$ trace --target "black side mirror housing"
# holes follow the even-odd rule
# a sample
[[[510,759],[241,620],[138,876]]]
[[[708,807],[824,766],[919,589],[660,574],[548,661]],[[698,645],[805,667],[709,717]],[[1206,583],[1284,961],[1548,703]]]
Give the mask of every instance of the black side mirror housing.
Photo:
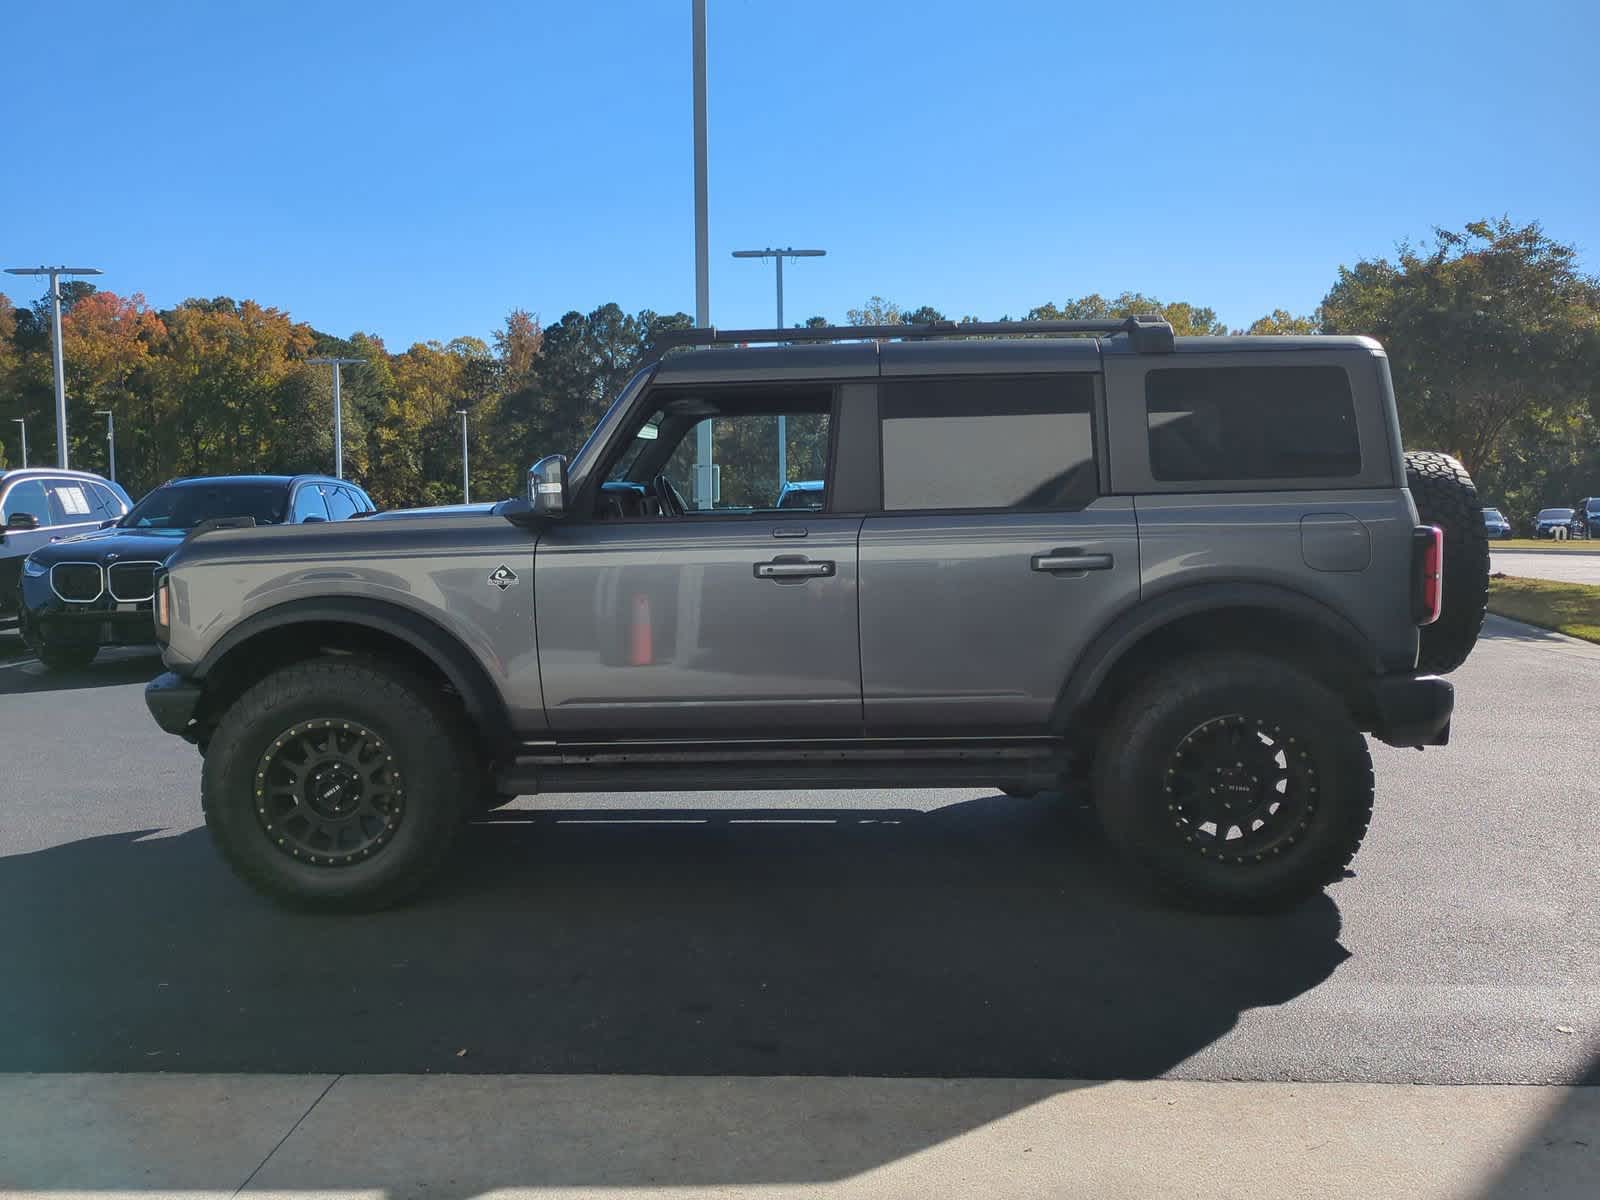
[[[7,531],[20,532],[37,530],[40,526],[40,522],[35,514],[27,512],[17,512],[7,521],[4,527]]]
[[[567,457],[556,453],[542,458],[529,469],[527,481],[529,503],[536,514],[546,517],[556,517],[566,513],[568,505]]]
[[[114,518],[110,519],[104,520],[99,524],[99,529],[106,529],[114,526],[118,524],[118,518]]]

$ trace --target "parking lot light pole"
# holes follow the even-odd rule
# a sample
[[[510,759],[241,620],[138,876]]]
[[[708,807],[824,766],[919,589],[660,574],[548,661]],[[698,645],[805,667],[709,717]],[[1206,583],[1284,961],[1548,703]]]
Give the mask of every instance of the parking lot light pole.
[[[767,248],[759,250],[740,250],[732,252],[734,258],[774,258],[776,265],[776,329],[784,329],[783,282],[783,268],[784,258],[817,257],[826,256],[826,251],[820,249]],[[777,419],[778,461],[778,471],[780,492],[787,479],[786,417],[780,414]]]
[[[21,432],[21,447],[22,465],[25,469],[28,465],[28,456],[26,422],[24,418],[12,418],[18,424]]]
[[[332,365],[332,399],[334,430],[335,478],[343,479],[342,460],[342,423],[341,370],[342,366],[363,363],[364,359],[348,357],[328,356],[307,358],[308,363],[320,365],[327,364]]]
[[[107,429],[106,436],[108,452],[108,477],[111,482],[116,482],[114,434],[114,413],[110,410],[95,410],[96,415],[104,415],[107,419]]]
[[[36,276],[45,275],[49,277],[52,315],[52,350],[56,411],[57,443],[57,468],[65,470],[68,466],[67,429],[61,325],[61,315],[59,279],[62,275],[88,276],[103,274],[98,268],[77,268],[62,266],[41,266],[34,268],[6,268],[7,273],[22,276]]]
[[[455,410],[461,419],[461,444],[462,462],[463,504],[470,504],[470,484],[468,438],[468,410]]]
[[[698,328],[709,327],[708,182],[706,69],[706,0],[692,0],[692,68],[695,236],[695,322]],[[714,501],[714,455],[713,422],[708,418],[700,422],[696,430],[696,472],[694,502],[698,509],[711,509]]]

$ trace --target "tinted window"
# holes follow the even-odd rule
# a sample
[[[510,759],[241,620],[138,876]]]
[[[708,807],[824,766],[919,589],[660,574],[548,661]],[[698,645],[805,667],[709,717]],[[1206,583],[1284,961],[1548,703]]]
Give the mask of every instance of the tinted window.
[[[241,483],[215,484],[200,483],[163,486],[148,495],[123,519],[123,526],[138,528],[192,528],[205,520],[231,516],[251,516],[259,524],[275,524],[283,521],[288,498],[285,484]]]
[[[324,502],[320,487],[314,484],[305,484],[296,492],[291,520],[297,523],[305,521],[309,517],[313,517],[328,520],[327,506]]]
[[[29,480],[14,485],[6,495],[3,509],[0,513],[6,522],[20,513],[28,513],[34,516],[41,526],[52,523],[50,512],[43,483],[38,480]]]
[[[1030,510],[1082,508],[1098,494],[1092,421],[1093,379],[1087,375],[1011,378],[919,379],[883,383],[880,388],[884,509],[891,510],[966,508]]]
[[[346,489],[338,487],[326,487],[325,492],[330,518],[335,521],[349,519],[357,510],[354,500]]]
[[[1299,367],[1240,367],[1154,370],[1147,375],[1147,413],[1152,475],[1162,481],[1230,480],[1352,477],[1360,472],[1361,458],[1349,381],[1343,368],[1328,366]]]

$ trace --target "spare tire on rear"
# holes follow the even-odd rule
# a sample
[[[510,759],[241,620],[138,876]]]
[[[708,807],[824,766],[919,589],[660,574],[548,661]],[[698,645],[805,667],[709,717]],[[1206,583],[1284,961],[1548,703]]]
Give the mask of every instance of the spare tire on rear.
[[[1430,451],[1408,451],[1405,455],[1407,482],[1422,523],[1440,527],[1443,532],[1443,593],[1440,619],[1422,629],[1418,668],[1431,673],[1448,673],[1463,664],[1479,637],[1486,611],[1489,568],[1489,547],[1483,515],[1475,485],[1462,463],[1447,454]]]

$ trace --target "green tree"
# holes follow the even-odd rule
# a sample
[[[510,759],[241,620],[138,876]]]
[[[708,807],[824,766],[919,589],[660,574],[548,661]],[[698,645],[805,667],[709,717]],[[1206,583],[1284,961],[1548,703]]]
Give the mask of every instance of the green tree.
[[[875,294],[865,302],[862,307],[849,309],[847,313],[847,320],[850,325],[889,325],[901,323],[901,310],[898,305]]]
[[[1172,326],[1177,336],[1221,335],[1227,332],[1226,327],[1218,318],[1214,309],[1182,301],[1164,301],[1135,292],[1125,292],[1110,300],[1096,293],[1076,299],[1069,299],[1059,305],[1048,303],[1029,309],[1026,320],[1107,320],[1154,313],[1163,316]]]
[[[1470,223],[1461,232],[1437,228],[1431,248],[1400,244],[1395,259],[1364,260],[1341,270],[1322,307],[1325,332],[1371,334],[1384,342],[1390,357],[1403,424],[1411,444],[1440,447],[1457,455],[1474,474],[1488,473],[1512,428],[1554,437],[1564,421],[1582,410],[1592,411],[1600,368],[1600,281],[1579,271],[1575,247],[1550,239],[1536,222],[1519,226],[1504,218]]]
[[[1275,309],[1272,313],[1257,319],[1247,329],[1233,331],[1253,336],[1276,335],[1311,335],[1320,332],[1321,317],[1320,312],[1307,316],[1296,316],[1283,309]]]

